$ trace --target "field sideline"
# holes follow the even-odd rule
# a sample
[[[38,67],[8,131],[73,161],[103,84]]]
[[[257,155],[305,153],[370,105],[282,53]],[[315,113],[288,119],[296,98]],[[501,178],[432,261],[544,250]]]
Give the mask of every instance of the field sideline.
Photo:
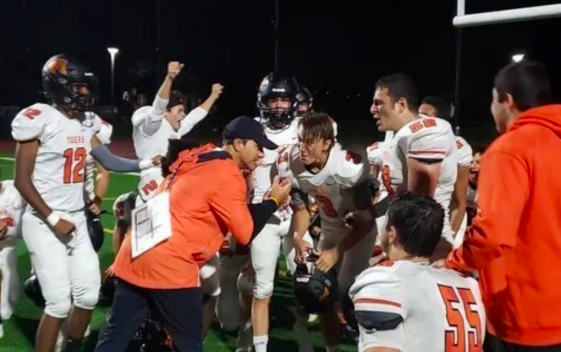
[[[0,340],[0,352],[16,352],[33,351],[35,333],[42,310],[34,305],[23,293],[23,282],[29,277],[30,269],[30,261],[24,244],[21,240],[18,246],[19,268],[21,295],[14,314],[10,320],[4,322],[5,337]],[[293,304],[291,282],[285,275],[284,260],[281,260],[281,273],[276,284],[273,302],[273,324],[271,333],[269,337],[269,351],[282,352],[290,352],[298,350],[292,334],[293,317],[291,312]],[[103,246],[99,252],[101,268],[105,269],[109,266],[113,258],[111,250],[111,235],[114,224],[112,209],[113,202],[119,195],[134,189],[138,180],[137,176],[129,174],[112,174],[110,186],[103,204],[103,209],[107,210],[107,214],[102,214],[102,220],[106,236]],[[205,342],[205,351],[218,352],[235,351],[236,337],[220,332],[219,325],[215,323]],[[14,161],[12,143],[3,141],[0,145],[0,170],[3,179],[12,179]],[[93,351],[99,331],[105,322],[106,308],[100,307],[94,311],[91,324],[92,331],[82,351],[87,352]],[[122,156],[131,157],[131,142],[116,142],[111,144],[111,149]],[[310,328],[316,351],[324,351],[322,338],[317,323],[312,323]],[[343,351],[356,351],[356,346],[343,346]]]

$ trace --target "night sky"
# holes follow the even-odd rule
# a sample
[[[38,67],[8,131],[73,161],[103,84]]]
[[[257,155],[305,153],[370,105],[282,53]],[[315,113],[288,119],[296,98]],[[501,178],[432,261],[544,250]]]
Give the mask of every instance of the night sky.
[[[1,0],[0,5],[0,105],[26,106],[36,101],[41,88],[40,71],[45,61],[54,54],[65,53],[79,58],[97,74],[100,81],[102,104],[110,104],[110,57],[106,48],[114,45],[121,50],[116,59],[116,97],[121,97],[124,90],[136,87],[152,99],[160,83],[167,61],[174,59],[185,63],[187,69],[179,86],[207,95],[213,82],[222,82],[226,87],[217,115],[224,120],[243,113],[253,114],[258,83],[274,66],[273,26],[274,0],[233,1],[229,0],[159,0],[160,35],[158,40],[158,0]],[[409,74],[416,81],[421,94],[438,94],[453,101],[455,75],[456,31],[452,25],[456,4],[455,0],[332,1],[304,0],[280,0],[280,69],[295,75],[299,82],[316,92],[316,105],[332,114],[337,119],[361,120],[370,118],[369,109],[375,82],[380,76],[400,71]],[[489,106],[493,76],[510,58],[513,53],[523,51],[528,57],[542,61],[548,66],[553,82],[559,86],[561,55],[561,19],[553,19],[469,28],[463,31],[462,109],[461,116],[464,121],[490,119]],[[516,0],[466,0],[468,13],[550,4],[560,1]]]

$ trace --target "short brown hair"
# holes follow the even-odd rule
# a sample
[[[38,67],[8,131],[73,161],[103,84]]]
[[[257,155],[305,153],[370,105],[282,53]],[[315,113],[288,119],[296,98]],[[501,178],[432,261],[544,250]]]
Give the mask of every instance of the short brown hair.
[[[334,135],[333,120],[328,114],[321,112],[308,112],[301,118],[298,125],[303,127],[303,135],[301,136],[304,143],[313,142],[320,139],[326,140],[330,140],[334,141],[335,137]]]

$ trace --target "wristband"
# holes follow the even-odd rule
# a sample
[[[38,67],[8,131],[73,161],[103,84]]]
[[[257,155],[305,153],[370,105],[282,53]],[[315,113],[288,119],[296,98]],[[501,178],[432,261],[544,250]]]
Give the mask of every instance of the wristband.
[[[278,208],[279,205],[279,202],[277,198],[273,196],[269,196],[267,200],[273,200]]]
[[[155,166],[152,161],[151,159],[149,160],[140,160],[139,163],[139,169],[142,170],[148,169],[154,166]]]
[[[49,224],[53,227],[55,227],[58,222],[60,221],[61,217],[57,214],[54,212],[52,212],[46,219]]]

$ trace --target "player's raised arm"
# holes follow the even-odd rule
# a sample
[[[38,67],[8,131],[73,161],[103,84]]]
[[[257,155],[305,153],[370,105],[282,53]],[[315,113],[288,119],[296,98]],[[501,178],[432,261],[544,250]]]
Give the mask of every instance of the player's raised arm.
[[[195,126],[197,124],[205,118],[214,105],[221,95],[224,88],[221,84],[217,83],[212,85],[212,89],[211,93],[207,99],[198,107],[192,110],[181,122],[180,127],[178,131],[179,136],[181,137],[190,132]]]
[[[152,105],[149,109],[140,109],[135,112],[132,117],[132,123],[134,127],[139,127],[144,134],[150,136],[154,134],[160,128],[170,97],[172,85],[173,81],[183,68],[185,64],[175,61],[168,63],[167,74],[156,96]]]

